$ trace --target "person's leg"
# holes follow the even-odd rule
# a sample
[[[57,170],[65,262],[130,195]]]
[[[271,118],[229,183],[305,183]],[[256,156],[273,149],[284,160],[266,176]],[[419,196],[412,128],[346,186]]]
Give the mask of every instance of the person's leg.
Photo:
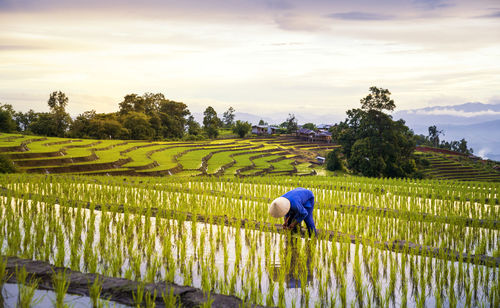
[[[313,231],[316,235],[317,233],[313,217],[313,207],[308,207],[310,208],[306,208],[308,214],[304,220],[305,223],[307,227],[309,234],[311,236]]]

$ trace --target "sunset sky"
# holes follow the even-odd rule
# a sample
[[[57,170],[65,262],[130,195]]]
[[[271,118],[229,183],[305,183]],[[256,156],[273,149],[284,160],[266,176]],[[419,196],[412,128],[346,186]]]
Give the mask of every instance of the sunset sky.
[[[116,111],[123,96],[129,93],[162,92],[168,98],[186,103],[192,112],[201,112],[209,104],[222,114],[230,105],[240,112],[285,117],[289,113],[316,115],[332,114],[342,117],[347,109],[359,106],[359,99],[367,94],[371,85],[388,88],[393,94],[398,110],[440,105],[461,104],[470,101],[489,103],[500,100],[500,2],[496,0],[463,1],[399,0],[384,1],[288,0],[279,1],[265,0],[192,0],[96,1],[0,0],[0,102],[11,104],[18,110],[46,111],[50,91],[63,90],[70,99],[68,110],[73,116],[92,108],[101,113]]]

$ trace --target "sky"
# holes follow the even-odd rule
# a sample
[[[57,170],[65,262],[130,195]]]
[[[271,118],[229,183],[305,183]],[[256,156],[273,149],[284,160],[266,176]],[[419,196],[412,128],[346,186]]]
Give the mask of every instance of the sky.
[[[68,112],[74,115],[93,109],[99,112],[114,112],[125,95],[131,93],[160,92],[170,99],[186,103],[192,112],[201,112],[210,104],[221,114],[231,105],[236,111],[286,119],[289,112],[303,118],[331,116],[333,120],[343,119],[346,110],[359,107],[359,100],[367,95],[370,85],[390,89],[398,110],[461,104],[472,101],[489,103],[500,100],[500,0],[465,1],[461,0],[358,0],[348,1],[326,0],[175,0],[110,0],[71,1],[67,0],[0,0],[0,103],[12,104],[16,110],[46,111],[49,94],[57,89],[65,92],[69,98]]]

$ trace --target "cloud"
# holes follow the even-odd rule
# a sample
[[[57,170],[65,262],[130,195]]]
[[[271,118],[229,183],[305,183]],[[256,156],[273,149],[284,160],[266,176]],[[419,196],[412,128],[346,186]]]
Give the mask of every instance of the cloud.
[[[426,10],[434,10],[453,6],[455,5],[449,3],[445,0],[412,0],[413,4],[418,8]]]
[[[26,45],[6,44],[0,44],[0,52],[3,51],[14,51],[33,50],[40,50],[45,48],[41,46],[30,45]]]
[[[444,108],[440,109],[424,110],[408,111],[409,114],[428,115],[445,115],[463,117],[468,117],[466,118],[481,116],[490,115],[500,115],[500,111],[495,111],[490,109],[481,111],[472,112],[468,112],[460,110],[458,110],[450,108]]]
[[[338,13],[333,13],[326,16],[333,19],[349,20],[366,21],[386,20],[390,20],[395,18],[395,16],[391,15],[373,13],[354,11],[350,11],[352,12]]]
[[[498,10],[492,13],[487,14],[478,16],[478,18],[500,18],[500,10]]]
[[[484,159],[488,159],[487,154],[488,154],[492,151],[488,148],[481,148],[477,153],[476,155]]]

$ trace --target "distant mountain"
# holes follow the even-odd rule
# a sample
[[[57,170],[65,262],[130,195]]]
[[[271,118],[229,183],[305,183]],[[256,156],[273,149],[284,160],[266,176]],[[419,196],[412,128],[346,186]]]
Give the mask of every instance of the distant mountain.
[[[474,149],[474,154],[482,157],[500,161],[500,103],[494,104],[487,104],[476,102],[459,105],[430,107],[419,109],[400,111],[393,113],[393,119],[404,119],[409,127],[413,129],[415,133],[420,134],[428,135],[428,126],[436,125],[439,129],[444,131],[444,136],[440,136],[442,140],[458,140],[465,138],[468,142],[469,146]]]
[[[418,109],[398,111],[393,114],[394,119],[402,118],[410,125],[414,125],[427,126],[443,124],[458,124],[462,125],[479,123],[496,120],[500,118],[500,102],[493,104],[486,104],[478,102],[472,102],[459,105],[429,107]]]

